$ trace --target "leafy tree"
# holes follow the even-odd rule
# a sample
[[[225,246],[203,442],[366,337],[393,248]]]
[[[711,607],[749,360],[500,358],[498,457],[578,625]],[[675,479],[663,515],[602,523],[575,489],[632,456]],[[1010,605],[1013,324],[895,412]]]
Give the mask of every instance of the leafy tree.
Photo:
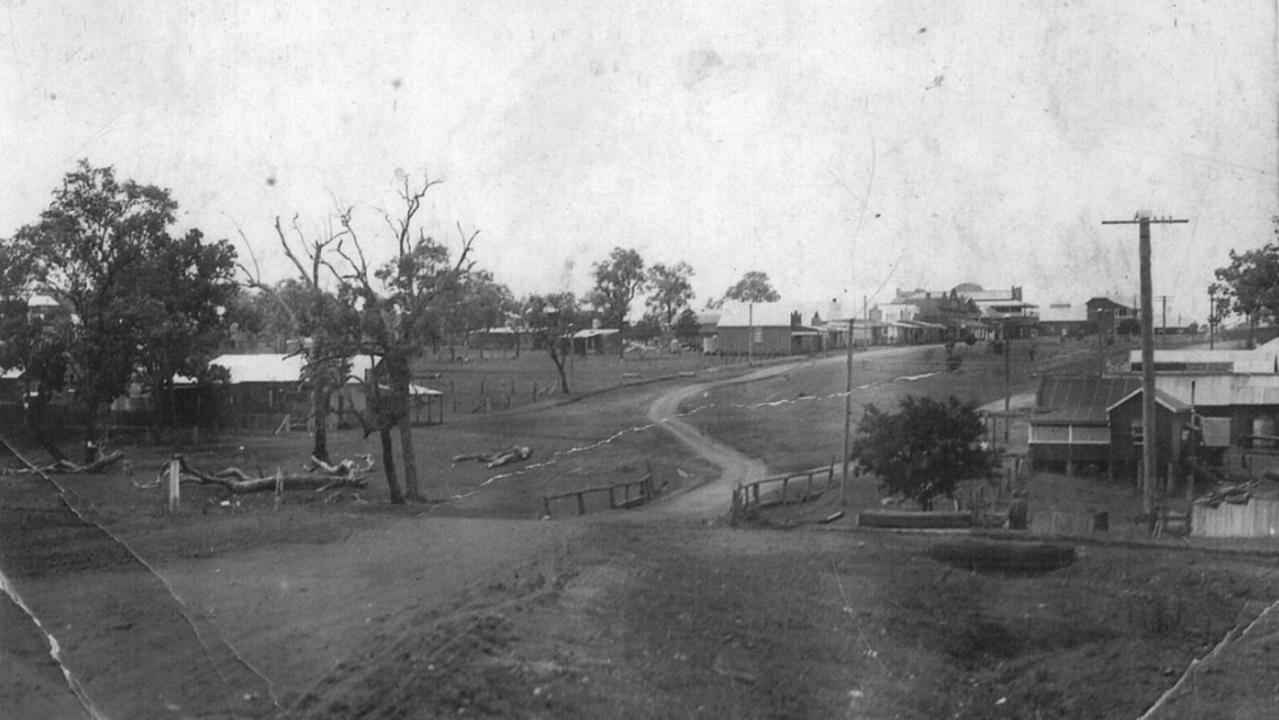
[[[488,270],[475,270],[460,279],[458,290],[453,296],[453,305],[445,311],[443,323],[446,337],[465,336],[472,331],[487,330],[505,325],[516,305],[513,295],[506,285],[496,282]],[[450,341],[451,346],[457,344]]]
[[[572,352],[571,345],[566,346],[565,340],[574,329],[584,325],[584,317],[574,293],[569,292],[548,294],[531,294],[524,299],[521,310],[524,325],[532,335],[534,345],[545,349],[554,364],[559,375],[561,392],[570,394],[569,380],[565,371],[565,362],[568,352]]]
[[[20,228],[14,236],[4,241],[6,258],[22,258],[20,275],[11,267],[5,284],[17,283],[24,291],[52,295],[67,312],[55,314],[43,322],[39,332],[23,335],[28,345],[17,353],[26,357],[26,371],[51,389],[70,388],[83,411],[87,457],[92,458],[98,407],[123,393],[136,371],[157,354],[156,373],[188,367],[214,343],[221,320],[215,308],[228,299],[227,274],[236,254],[224,240],[207,245],[197,229],[176,240],[169,232],[178,206],[165,188],[117,180],[111,167],[96,168],[82,160],[75,171],[67,174],[37,223]],[[181,273],[182,281],[170,281],[169,273]]]
[[[729,288],[725,294],[726,299],[752,304],[777,302],[781,297],[772,286],[766,273],[758,271],[747,271],[738,282]]]
[[[225,242],[207,244],[199,230],[191,230],[184,236],[163,245],[150,260],[149,267],[139,275],[145,279],[149,292],[138,300],[139,310],[148,320],[142,328],[141,343],[148,349],[138,358],[138,366],[143,372],[153,396],[160,401],[153,414],[153,422],[167,420],[173,423],[173,379],[178,374],[197,379],[204,379],[209,371],[209,361],[222,343],[229,329],[222,319],[240,289],[235,279],[235,250]]]
[[[648,281],[643,259],[636,250],[615,247],[607,259],[596,263],[593,269],[595,284],[590,300],[606,325],[618,328],[624,342],[619,342],[619,355],[625,352],[626,320],[630,310],[630,304],[646,286]]]
[[[659,316],[651,310],[643,314],[632,326],[629,333],[630,339],[643,343],[647,343],[663,336],[663,324]]]
[[[680,342],[685,344],[697,341],[700,336],[701,328],[697,315],[691,308],[685,308],[680,314],[676,321],[674,330],[676,337]]]
[[[693,269],[686,263],[681,261],[674,265],[654,264],[648,270],[647,284],[651,291],[647,304],[649,311],[663,328],[671,326],[680,310],[687,307],[695,295],[689,279],[693,274]]]
[[[898,413],[888,414],[869,404],[859,426],[859,436],[853,441],[852,454],[862,466],[879,476],[882,488],[889,493],[899,493],[919,501],[923,508],[930,510],[935,497],[951,493],[960,481],[989,475],[993,467],[993,457],[981,449],[980,443],[984,430],[975,402],[962,402],[953,396],[944,401],[909,395],[903,398]]]
[[[1229,251],[1230,264],[1214,271],[1218,282],[1213,284],[1214,294],[1232,313],[1244,316],[1247,320],[1249,328],[1249,346],[1254,345],[1256,325],[1263,320],[1272,321],[1279,316],[1279,243],[1272,241],[1260,248],[1243,252]],[[1279,215],[1271,218],[1276,227],[1275,233],[1279,235]]]

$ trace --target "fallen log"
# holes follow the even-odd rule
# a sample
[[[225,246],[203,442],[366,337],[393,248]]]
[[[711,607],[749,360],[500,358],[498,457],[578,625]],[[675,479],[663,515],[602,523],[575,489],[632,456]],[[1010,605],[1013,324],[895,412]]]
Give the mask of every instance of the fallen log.
[[[123,459],[124,455],[121,451],[116,451],[99,458],[91,463],[80,465],[65,459],[60,459],[48,465],[41,467],[29,467],[9,470],[5,470],[5,474],[23,475],[30,474],[88,474],[100,472],[107,467]]]
[[[367,476],[373,465],[372,456],[362,455],[363,465],[347,460],[332,466],[312,457],[312,467],[322,472],[283,473],[278,471],[274,475],[253,477],[236,467],[229,467],[214,473],[203,471],[189,464],[184,456],[178,455],[174,457],[179,463],[179,482],[185,484],[216,485],[233,494],[276,491],[277,487],[285,491],[294,490],[308,490],[319,492],[341,487],[365,488],[367,484]],[[167,462],[159,471],[154,482],[146,484],[134,483],[140,489],[158,487],[163,484],[169,471]]]
[[[486,463],[486,467],[490,469],[506,465],[516,461],[527,460],[532,454],[532,448],[525,446],[512,446],[512,447],[486,453],[466,453],[453,456],[451,461],[458,462],[474,460]]]

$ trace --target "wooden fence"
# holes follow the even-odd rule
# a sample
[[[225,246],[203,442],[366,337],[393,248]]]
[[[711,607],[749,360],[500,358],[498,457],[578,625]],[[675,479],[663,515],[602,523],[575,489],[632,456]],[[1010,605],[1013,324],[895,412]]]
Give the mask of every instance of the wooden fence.
[[[740,484],[733,490],[731,516],[732,523],[757,516],[760,509],[773,506],[796,503],[803,503],[819,497],[827,490],[834,486],[833,476],[835,466],[833,461],[829,466],[766,478],[748,483]]]
[[[607,494],[608,509],[630,508],[645,504],[654,498],[653,475],[651,471],[638,480],[602,486],[591,487],[542,497],[545,517],[552,517],[552,503],[573,498],[576,502],[576,515],[584,515],[587,511],[587,498],[596,495]]]
[[[1252,497],[1247,504],[1221,502],[1216,508],[1201,504],[1195,504],[1192,509],[1191,526],[1191,535],[1203,537],[1273,537],[1279,533],[1279,500]]]

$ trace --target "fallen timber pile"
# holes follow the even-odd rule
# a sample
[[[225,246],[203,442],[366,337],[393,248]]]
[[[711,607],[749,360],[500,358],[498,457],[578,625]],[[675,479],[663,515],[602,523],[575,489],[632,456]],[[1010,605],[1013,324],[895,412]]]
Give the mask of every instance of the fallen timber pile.
[[[301,473],[285,473],[278,471],[272,475],[254,477],[235,467],[231,467],[212,473],[195,468],[181,455],[175,455],[173,460],[179,463],[180,484],[217,485],[232,494],[297,490],[310,490],[318,493],[337,488],[366,488],[368,475],[374,464],[371,455],[362,455],[359,462],[347,459],[335,464],[330,464],[312,456],[310,464]],[[162,487],[170,470],[167,462],[158,472],[154,481],[147,483],[133,483],[139,489]]]

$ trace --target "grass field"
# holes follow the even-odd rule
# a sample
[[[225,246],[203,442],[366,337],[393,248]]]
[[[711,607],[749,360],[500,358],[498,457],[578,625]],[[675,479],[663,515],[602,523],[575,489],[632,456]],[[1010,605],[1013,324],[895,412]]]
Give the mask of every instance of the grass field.
[[[721,386],[683,404],[691,422],[710,435],[723,438],[748,455],[764,460],[773,472],[794,471],[828,463],[842,451],[844,432],[844,390],[848,381],[844,364],[799,363],[787,374],[759,382]],[[1035,360],[1031,362],[1026,346],[1015,346],[1009,358],[984,351],[982,345],[957,350],[964,359],[957,370],[948,370],[944,349],[935,347],[885,355],[881,352],[854,355],[852,378],[852,427],[855,431],[866,404],[891,412],[902,393],[940,397],[953,396],[980,404],[1037,389],[1039,375],[1045,372],[1096,372],[1096,348],[1045,340],[1036,344]]]
[[[842,523],[786,529],[736,528],[644,510],[538,520],[542,493],[638,477],[652,468],[675,491],[718,475],[716,468],[647,420],[649,404],[669,390],[738,372],[711,369],[589,393],[571,402],[546,401],[510,412],[476,413],[414,431],[430,503],[389,507],[380,477],[360,492],[287,493],[278,509],[268,493],[225,505],[219,493],[185,487],[182,513],[165,513],[160,491],[136,489],[168,455],[168,448],[129,448],[129,465],[101,475],[62,476],[63,496],[37,480],[0,478],[0,565],[37,615],[59,634],[68,666],[92,673],[91,689],[127,717],[170,717],[177,698],[190,691],[193,663],[244,661],[221,677],[263,677],[273,702],[256,717],[807,718],[931,718],[1136,717],[1175,683],[1190,663],[1232,636],[1230,648],[1202,666],[1156,718],[1261,717],[1278,702],[1279,659],[1267,649],[1279,626],[1239,632],[1279,597],[1279,567],[1273,547],[1117,536],[1066,539],[1079,557],[1070,567],[1037,575],[976,573],[939,563],[929,550],[945,537],[858,531]],[[836,360],[791,364],[773,378],[709,388],[683,408],[702,431],[766,461],[770,471],[813,466],[839,452],[843,426],[843,364]],[[854,377],[856,405],[893,403],[900,392],[950,394],[988,402],[1004,392],[1003,357],[972,354],[955,373],[939,367],[940,348],[860,355]],[[37,634],[4,645],[0,707],[34,709],[29,717],[68,717],[66,698],[44,700],[61,679],[43,666]],[[201,468],[233,465],[266,473],[301,462],[310,448],[308,435],[236,436],[182,450]],[[1131,506],[1131,488],[1057,476],[1036,476],[1031,490],[1050,504]],[[1094,366],[1091,349],[1066,346],[1037,350],[1035,365],[1014,353],[1009,388],[1029,390],[1044,367]],[[514,444],[535,448],[528,463],[490,470],[449,457]],[[76,530],[67,503],[126,543],[147,565],[126,571],[103,562],[126,562],[111,541]],[[375,444],[352,431],[330,438],[335,456],[375,452]],[[224,707],[180,707],[189,717],[223,717]],[[154,573],[163,591],[140,595],[134,584]],[[176,605],[186,621],[159,626],[151,618],[170,617]],[[177,640],[190,626],[200,632],[200,644]],[[858,501],[875,503],[874,487],[866,481]],[[1024,537],[998,534],[989,540],[1014,544]]]

